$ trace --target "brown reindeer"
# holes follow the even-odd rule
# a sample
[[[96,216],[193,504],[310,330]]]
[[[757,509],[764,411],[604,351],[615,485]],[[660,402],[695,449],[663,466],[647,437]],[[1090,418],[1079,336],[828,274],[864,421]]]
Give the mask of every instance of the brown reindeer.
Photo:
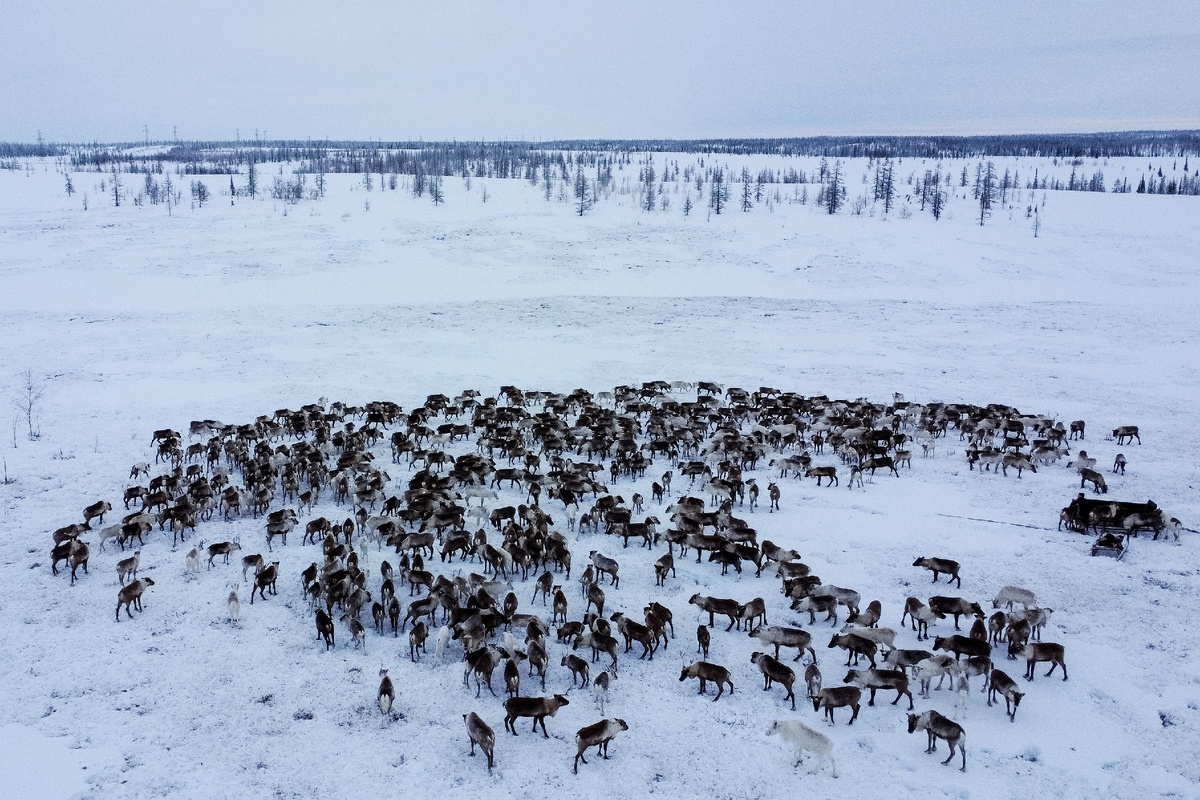
[[[119,622],[119,611],[124,604],[128,618],[132,619],[130,607],[136,608],[140,613],[143,609],[142,598],[145,589],[155,583],[150,577],[137,579],[119,589],[115,620]]]
[[[584,764],[588,763],[584,757],[584,753],[588,747],[596,746],[603,759],[608,759],[608,747],[610,742],[619,732],[629,730],[628,725],[623,719],[617,718],[603,720],[580,729],[577,733],[576,742],[578,748],[573,769],[574,774],[577,774],[578,763],[582,760]]]
[[[479,744],[481,751],[487,756],[488,769],[490,773],[494,765],[494,753],[495,733],[474,711],[463,715],[471,745],[470,756],[475,756],[475,746]]]
[[[938,738],[946,740],[951,752],[942,765],[949,764],[955,754],[956,746],[961,752],[962,764],[960,771],[965,772],[965,732],[960,725],[932,710],[919,715],[913,714],[908,715],[908,730],[910,734],[920,730],[928,731],[928,745],[926,753],[932,753],[936,751],[936,742]]]
[[[730,693],[734,693],[734,685],[730,678],[730,674],[728,670],[721,666],[700,660],[682,668],[679,680],[682,682],[690,678],[699,678],[699,694],[705,694],[708,680],[714,682],[718,688],[718,692],[712,702],[717,702],[724,691],[724,685],[728,684]]]

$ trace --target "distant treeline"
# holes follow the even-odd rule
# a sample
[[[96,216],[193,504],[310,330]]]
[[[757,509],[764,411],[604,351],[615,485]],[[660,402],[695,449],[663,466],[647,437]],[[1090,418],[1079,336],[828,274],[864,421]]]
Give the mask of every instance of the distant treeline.
[[[0,143],[0,158],[69,156],[75,166],[85,168],[121,161],[144,159],[204,163],[210,168],[223,164],[308,161],[329,163],[332,171],[375,171],[371,154],[406,152],[412,154],[437,155],[453,161],[492,161],[493,172],[511,173],[513,169],[496,168],[503,162],[520,165],[549,151],[625,154],[644,152],[745,155],[822,156],[829,158],[909,158],[958,159],[1000,157],[1095,158],[1124,157],[1181,157],[1200,154],[1200,131],[1137,131],[1067,134],[1037,134],[966,136],[830,136],[791,138],[672,140],[558,140],[535,142],[307,141],[291,140],[255,141],[191,141],[150,143],[154,151],[141,156],[128,152],[147,145],[141,142],[102,144]]]

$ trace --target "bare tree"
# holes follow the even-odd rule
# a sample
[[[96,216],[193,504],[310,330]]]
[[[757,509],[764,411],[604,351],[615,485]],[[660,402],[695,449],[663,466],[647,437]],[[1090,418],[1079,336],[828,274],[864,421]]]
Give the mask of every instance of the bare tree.
[[[115,208],[120,206],[123,195],[119,172],[115,164],[112,171],[111,188]]]
[[[748,212],[754,205],[750,179],[750,174],[748,168],[743,167],[741,175],[742,188],[740,205],[743,212]]]
[[[24,418],[28,432],[28,437],[31,442],[40,438],[40,422],[39,418],[40,404],[45,392],[44,382],[34,374],[32,368],[27,368],[21,373],[18,389],[12,400],[13,407],[17,410],[19,416]]]
[[[444,203],[444,196],[442,182],[442,176],[439,174],[432,174],[429,179],[429,190],[431,199],[435,206]]]

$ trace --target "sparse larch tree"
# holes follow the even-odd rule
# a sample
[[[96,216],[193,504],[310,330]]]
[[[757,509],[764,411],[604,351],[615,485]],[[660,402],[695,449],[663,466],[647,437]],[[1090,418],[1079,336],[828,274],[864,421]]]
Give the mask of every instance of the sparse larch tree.
[[[944,210],[946,199],[946,190],[942,187],[940,172],[934,174],[932,181],[930,183],[930,196],[929,201],[931,205],[931,212],[935,220],[939,220]]]
[[[839,159],[829,173],[829,182],[825,190],[824,204],[828,214],[835,214],[841,207],[844,201],[846,192],[842,177],[842,167]]]
[[[722,168],[717,168],[712,172],[709,202],[710,206],[715,213],[720,215],[728,199],[729,191]]]
[[[979,223],[981,227],[990,214],[995,201],[996,187],[996,171],[993,161],[988,161],[985,168],[981,172],[981,176],[979,184],[979,195],[980,217]]]
[[[748,212],[754,206],[749,170],[745,167],[743,167],[741,175],[742,188],[740,204],[742,212]]]
[[[885,214],[889,214],[893,207],[896,194],[894,179],[894,166],[892,161],[889,157],[880,172],[879,185],[879,198],[883,201]]]
[[[442,182],[442,175],[434,174],[429,179],[429,190],[431,199],[435,206],[444,202],[444,198]]]
[[[647,211],[654,211],[656,199],[655,180],[656,176],[652,160],[649,160],[646,167],[642,172],[642,179],[644,183],[644,193],[642,207]]]
[[[583,166],[579,164],[576,168],[573,187],[575,200],[575,209],[579,216],[583,216],[592,207],[594,200]]]

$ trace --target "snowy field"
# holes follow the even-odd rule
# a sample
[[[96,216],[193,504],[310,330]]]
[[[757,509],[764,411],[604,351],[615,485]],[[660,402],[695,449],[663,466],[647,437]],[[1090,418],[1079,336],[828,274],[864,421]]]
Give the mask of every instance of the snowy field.
[[[967,730],[968,774],[938,765],[887,691],[848,728],[844,709],[831,729],[802,701],[793,713],[778,687],[763,693],[746,634],[714,628],[711,660],[730,668],[737,691],[714,704],[677,679],[681,656],[695,653],[695,593],[767,601],[768,622],[811,629],[826,686],[841,685],[845,655],[827,648],[829,625],[790,611],[774,577],[721,576],[715,565],[677,557],[678,577],[655,589],[651,554],[602,535],[570,536],[575,568],[565,586],[573,620],[584,610],[576,577],[594,548],[619,559],[624,579],[607,604],[636,618],[651,597],[673,609],[678,636],[649,663],[624,653],[608,713],[630,723],[603,759],[571,771],[575,730],[600,719],[589,692],[573,689],[555,644],[545,691],[566,693],[572,703],[546,722],[552,738],[504,733],[501,701],[462,686],[461,647],[411,664],[406,641],[368,631],[365,653],[352,647],[340,622],[336,651],[325,653],[302,596],[299,572],[320,554],[295,535],[275,555],[281,562],[278,595],[250,606],[244,586],[241,623],[226,623],[225,595],[242,573],[235,563],[185,579],[184,554],[156,531],[142,550],[144,574],[154,579],[142,614],[114,623],[117,552],[96,553],[77,586],[50,572],[51,533],[103,498],[119,517],[130,464],[152,460],[151,431],[209,418],[238,423],[325,397],[351,404],[390,399],[410,410],[432,393],[497,392],[502,384],[562,392],[654,380],[708,381],[854,399],[999,403],[1088,425],[1085,446],[1109,479],[1109,498],[1156,503],[1196,528],[1199,435],[1191,418],[1200,381],[1198,198],[1024,190],[980,228],[971,198],[952,197],[946,217],[829,214],[789,199],[725,213],[638,210],[634,196],[615,195],[581,218],[524,181],[446,179],[444,206],[402,191],[367,192],[354,176],[331,175],[325,198],[296,204],[222,196],[228,176],[206,178],[215,197],[204,208],[111,205],[93,173],[77,173],[71,198],[52,162],[29,161],[29,169],[0,172],[0,385],[7,410],[27,368],[44,387],[32,442],[20,416],[0,436],[8,483],[0,487],[0,608],[9,622],[0,667],[0,797],[306,797],[452,792],[499,798],[581,791],[587,796],[775,797],[798,786],[822,795],[979,798],[1200,797],[1200,666],[1191,619],[1200,609],[1197,539],[1186,531],[1180,545],[1136,539],[1124,561],[1088,557],[1089,537],[1055,530],[1058,512],[1080,488],[1063,462],[1019,479],[969,471],[955,432],[895,478],[880,473],[860,489],[781,479],[781,511],[750,518],[761,537],[795,549],[824,580],[879,600],[900,647],[918,648],[915,634],[899,625],[904,597],[958,593],[985,606],[1005,583],[1029,587],[1054,614],[1042,639],[1065,644],[1070,680],[1019,681],[1025,664],[994,657],[1028,692],[1013,723],[985,702],[977,678],[964,715],[946,690],[916,704],[955,717]],[[840,778],[802,763],[765,729],[776,718],[799,719],[833,738]],[[497,733],[496,770],[469,756],[461,715],[474,709]],[[266,551],[261,520],[201,523],[197,540],[239,538],[247,553]],[[963,562],[962,592],[931,585],[914,557],[944,556]],[[401,718],[385,726],[375,702],[380,663],[390,668]],[[669,467],[660,457],[641,482],[623,478],[610,488],[628,498]],[[1103,434],[1122,424],[1139,424],[1144,444],[1119,447]],[[412,471],[376,447],[398,494]],[[1104,166],[1110,180],[1144,167],[1138,159]],[[850,198],[859,195],[866,162],[850,162]],[[312,515],[345,518],[326,492]],[[1044,224],[1035,239],[1024,209],[1037,202]],[[1125,476],[1107,473],[1118,450],[1130,460]],[[380,553],[370,551],[366,568],[377,591]],[[1010,159],[1025,173],[1064,166]],[[533,580],[515,589],[526,612]],[[561,503],[544,500],[561,529]],[[433,560],[434,573],[460,570]],[[949,619],[930,633],[954,633]]]

